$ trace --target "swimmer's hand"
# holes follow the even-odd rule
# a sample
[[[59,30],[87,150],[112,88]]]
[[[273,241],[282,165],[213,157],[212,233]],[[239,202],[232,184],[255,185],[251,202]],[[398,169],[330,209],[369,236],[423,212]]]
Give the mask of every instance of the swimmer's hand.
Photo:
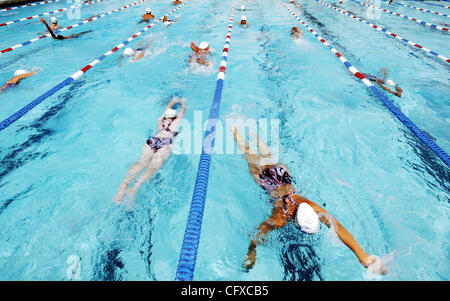
[[[41,22],[45,24],[47,22],[42,18],[40,18],[40,22]]]
[[[385,265],[378,256],[374,255],[369,255],[366,260],[364,264],[366,268],[367,268],[378,274],[380,274],[384,275],[388,273],[388,271]]]

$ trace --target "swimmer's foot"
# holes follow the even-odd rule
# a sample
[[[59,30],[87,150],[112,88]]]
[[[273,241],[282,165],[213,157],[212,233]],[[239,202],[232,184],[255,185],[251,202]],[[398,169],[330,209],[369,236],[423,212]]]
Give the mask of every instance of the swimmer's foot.
[[[123,183],[119,186],[119,188],[116,194],[115,203],[117,204],[121,204],[123,200],[126,191],[127,185]]]

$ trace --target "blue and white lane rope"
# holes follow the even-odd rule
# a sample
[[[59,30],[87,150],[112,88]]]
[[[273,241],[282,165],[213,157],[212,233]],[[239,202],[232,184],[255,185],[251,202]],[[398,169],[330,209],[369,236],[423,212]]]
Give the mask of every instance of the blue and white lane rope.
[[[401,122],[427,146],[450,168],[450,156],[444,151],[427,135],[421,130],[405,115],[381,92],[363,75],[352,65],[330,44],[316,32],[305,22],[300,18],[285,4],[279,0],[277,0],[287,11],[303,25],[307,28],[309,32],[313,34],[315,38],[321,42],[324,46],[328,48],[334,53],[350,72],[362,81],[382,102],[400,122]]]
[[[315,1],[334,10],[361,22],[366,24],[370,26],[376,30],[384,33],[389,36],[393,37],[405,43],[415,47],[421,50],[431,54],[447,63],[450,63],[450,59],[436,52],[422,46],[409,40],[408,40],[401,36],[396,34],[389,31],[384,28],[374,24],[366,20],[356,16],[344,10],[338,8],[322,1],[320,0],[313,0]]]
[[[48,12],[43,13],[36,15],[31,16],[19,19],[12,21],[5,22],[0,24],[0,27],[10,25],[8,24],[18,23],[24,21],[33,19],[41,17],[45,15],[51,15],[59,13],[67,10],[72,8],[76,8],[84,6],[93,4],[104,1],[105,0],[95,0],[97,1],[86,2],[88,3],[76,4],[69,7],[63,8]]]
[[[0,9],[0,12],[4,11],[8,11],[20,8],[29,7],[38,5],[42,5],[44,4],[56,2],[61,1],[59,0],[48,0],[50,1],[45,1],[32,3],[20,6],[13,7],[9,7],[4,9]]]
[[[132,6],[138,5],[147,1],[148,0],[141,0],[141,1],[131,4],[122,7],[96,16],[85,20],[83,21],[54,31],[55,34],[58,34],[64,31],[69,30],[76,27],[81,26],[85,24],[99,19],[111,14],[115,12],[121,11],[128,8]],[[12,51],[18,48],[29,45],[32,43],[51,36],[50,32],[47,34],[43,35],[19,44],[14,45],[4,49],[0,50],[0,54],[1,54]]]
[[[22,117],[31,110],[46,99],[64,87],[70,84],[82,76],[90,69],[102,61],[108,56],[114,53],[118,50],[123,47],[155,25],[155,22],[162,22],[163,16],[154,22],[148,25],[143,29],[132,36],[123,42],[119,44],[93,61],[81,69],[62,81],[40,96],[1,122],[0,123],[0,131],[2,131]],[[168,16],[181,8],[191,2],[191,0],[187,0],[187,1],[179,5],[174,9],[165,15]]]
[[[448,28],[440,26],[424,21],[401,14],[387,10],[386,9],[377,7],[373,5],[369,5],[358,1],[356,0],[350,0],[352,1],[359,4],[364,6],[378,9],[386,13],[406,19],[410,20],[433,29],[444,31],[444,32],[448,32],[449,30]]]
[[[210,111],[208,123],[201,155],[200,157],[196,179],[189,214],[186,225],[184,236],[177,268],[175,280],[180,281],[192,281],[194,273],[200,237],[203,216],[208,185],[209,171],[212,151],[214,147],[216,124],[219,117],[220,104],[222,95],[223,83],[225,78],[225,74],[231,37],[232,27],[234,19],[235,3],[233,3],[231,14],[220,66],[218,74],[214,97]],[[211,142],[211,146],[205,144]]]
[[[398,2],[393,2],[392,4],[396,5],[401,6],[412,8],[422,12],[426,12],[445,17],[450,17],[449,15],[434,11],[429,10],[422,8],[421,8],[414,6],[409,5],[400,3]],[[381,0],[388,3],[390,1],[386,0]]]

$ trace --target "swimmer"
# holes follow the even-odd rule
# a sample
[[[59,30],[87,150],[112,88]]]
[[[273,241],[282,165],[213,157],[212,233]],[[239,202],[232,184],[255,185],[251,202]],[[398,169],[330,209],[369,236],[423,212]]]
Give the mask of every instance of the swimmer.
[[[238,10],[241,11],[246,11],[246,9],[244,5],[241,5],[240,9]]]
[[[172,2],[172,4],[177,5],[182,3],[182,1],[176,0]]]
[[[162,116],[158,119],[157,128],[158,131],[155,136],[149,138],[143,146],[141,155],[139,160],[130,167],[126,176],[123,182],[120,186],[116,194],[116,203],[120,204],[124,197],[126,190],[130,200],[133,200],[135,194],[139,188],[145,181],[149,182],[152,176],[161,168],[171,155],[173,146],[172,146],[174,138],[178,135],[177,131],[186,111],[185,99],[175,97],[167,106]],[[127,188],[130,184],[143,170],[144,172],[133,187]],[[172,108],[176,103],[181,103],[181,108],[179,114]]]
[[[387,3],[390,4],[394,3],[393,2],[393,0],[391,0]]]
[[[82,35],[86,33],[92,32],[92,30],[90,30],[75,34],[69,36],[55,35],[55,34],[52,29],[47,23],[44,19],[41,18],[40,20],[46,27],[48,31],[53,39],[61,40],[68,39],[77,38]]]
[[[56,30],[61,28],[58,24],[57,18],[56,17],[52,17],[51,19],[51,23],[52,23],[50,26],[50,27],[52,30]]]
[[[387,274],[387,269],[376,256],[367,254],[350,233],[330,214],[324,209],[315,203],[297,194],[292,184],[292,178],[287,167],[280,163],[275,163],[271,153],[271,149],[266,146],[256,134],[250,134],[257,143],[259,155],[251,149],[247,143],[239,134],[236,126],[232,126],[231,129],[239,149],[244,153],[244,158],[248,164],[250,173],[257,184],[259,184],[273,200],[273,207],[271,216],[257,227],[258,232],[251,241],[243,268],[247,271],[251,269],[255,265],[256,259],[256,249],[258,245],[265,241],[269,232],[287,225],[291,220],[296,220],[301,231],[308,234],[313,234],[319,232],[320,228],[320,220],[328,227],[333,227],[341,241],[349,247],[357,257],[363,266],[368,267],[376,262],[375,272],[382,274]]]
[[[366,73],[362,74],[369,80],[373,82],[375,82],[383,89],[395,95],[396,96],[401,98],[403,90],[400,86],[390,79],[385,79],[387,78],[389,73],[388,69],[384,68],[380,68],[380,73],[383,73],[383,78],[379,78],[370,74]],[[395,91],[394,91],[384,85],[388,85],[395,88]]]
[[[292,4],[296,4],[296,2],[294,1],[289,2]]]
[[[242,16],[240,22],[239,20],[239,25],[243,28],[248,28],[250,25],[246,18],[246,16]]]
[[[145,13],[142,17],[142,21],[141,19],[140,23],[143,22],[148,22],[155,17],[154,16],[152,13],[150,8],[147,8]]]
[[[212,63],[207,61],[207,56],[209,53],[210,48],[208,43],[203,41],[197,46],[193,41],[191,44],[191,49],[195,52],[190,56],[189,63],[191,63],[195,62],[201,65],[207,66],[211,66]]]
[[[293,39],[298,39],[303,38],[303,32],[296,26],[294,26],[291,30],[291,35]]]
[[[163,24],[167,26],[168,26],[174,23],[174,22],[173,20],[169,20],[167,16],[164,16],[163,19]]]
[[[130,62],[135,62],[139,60],[145,56],[145,50],[150,47],[153,43],[153,41],[151,41],[148,43],[143,47],[141,47],[142,40],[141,43],[138,44],[138,48],[135,49],[135,50],[130,47],[125,48],[123,53],[122,57],[131,57]]]
[[[22,79],[30,77],[36,74],[38,72],[36,71],[29,71],[21,69],[17,70],[16,70],[13,77],[7,81],[6,82],[1,88],[0,86],[0,94],[13,87],[14,86],[18,85],[19,83]]]

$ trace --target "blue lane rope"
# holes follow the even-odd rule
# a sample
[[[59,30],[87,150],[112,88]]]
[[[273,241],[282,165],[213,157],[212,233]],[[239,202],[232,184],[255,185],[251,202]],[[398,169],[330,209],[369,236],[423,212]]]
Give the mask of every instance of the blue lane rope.
[[[216,85],[214,97],[210,111],[209,118],[201,155],[200,157],[191,205],[186,225],[185,232],[176,273],[175,281],[192,281],[196,262],[197,254],[200,238],[203,216],[208,185],[209,171],[212,151],[214,147],[216,125],[219,114],[221,98],[229,48],[235,7],[235,3],[233,3],[227,34]],[[211,143],[210,147],[207,143]]]
[[[339,59],[351,73],[361,80],[382,102],[400,122],[401,122],[427,146],[450,168],[450,156],[444,151],[427,135],[421,130],[405,115],[382,93],[351,64],[329,43],[323,38],[304,21],[297,16],[294,11],[285,4],[279,0],[277,0],[291,15],[307,28],[310,33],[326,47],[330,49]]]

